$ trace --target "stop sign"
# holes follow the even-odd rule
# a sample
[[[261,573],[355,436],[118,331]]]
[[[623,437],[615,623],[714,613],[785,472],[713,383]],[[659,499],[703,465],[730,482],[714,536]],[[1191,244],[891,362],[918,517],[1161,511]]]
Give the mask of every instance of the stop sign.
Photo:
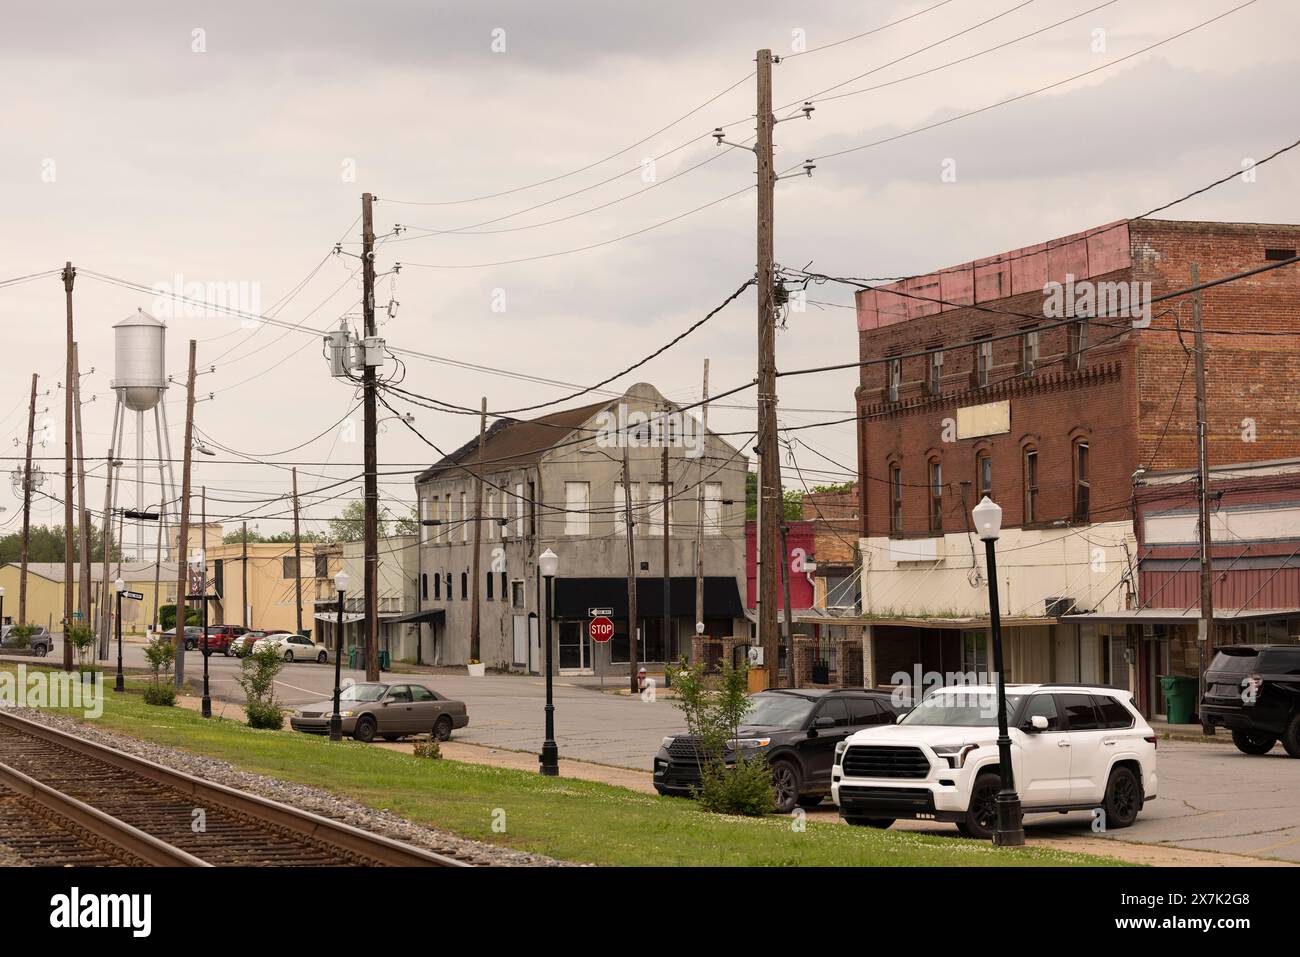
[[[610,618],[601,616],[592,619],[589,623],[589,635],[592,640],[599,643],[607,642],[612,638],[614,631],[614,627]]]

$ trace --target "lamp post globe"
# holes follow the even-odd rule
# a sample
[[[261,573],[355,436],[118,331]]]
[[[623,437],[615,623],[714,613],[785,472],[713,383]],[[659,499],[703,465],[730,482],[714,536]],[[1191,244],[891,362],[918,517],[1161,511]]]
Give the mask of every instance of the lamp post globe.
[[[559,557],[549,547],[538,557],[539,570],[545,580],[545,643],[546,693],[544,742],[539,758],[541,774],[545,776],[558,776],[558,748],[554,735],[552,616],[553,581],[558,571]]]
[[[997,700],[999,769],[1001,785],[996,801],[997,818],[993,833],[993,844],[997,846],[1020,846],[1025,844],[1021,803],[1015,788],[1006,706],[1005,679],[996,561],[996,543],[1000,534],[1002,509],[986,495],[971,512],[978,537],[985,543],[990,617]]]
[[[341,692],[341,667],[344,625],[345,596],[350,584],[350,577],[345,570],[340,569],[333,578],[338,597],[337,633],[334,647],[335,659],[333,699],[333,710],[330,721],[329,740],[334,741],[342,740],[340,704]]]

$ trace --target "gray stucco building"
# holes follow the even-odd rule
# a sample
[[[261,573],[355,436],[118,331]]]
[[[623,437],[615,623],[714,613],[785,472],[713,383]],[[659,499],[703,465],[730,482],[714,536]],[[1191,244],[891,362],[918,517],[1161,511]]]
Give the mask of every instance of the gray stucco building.
[[[703,491],[704,633],[716,637],[750,634],[742,602],[745,568],[745,454],[717,435],[703,433],[697,417],[679,411],[650,384],[632,385],[626,395],[524,421],[497,419],[487,431],[481,462],[477,436],[417,477],[416,492],[423,525],[419,550],[420,638],[435,664],[459,664],[469,660],[476,473],[485,476],[479,577],[480,657],[488,666],[534,672],[545,668],[539,623],[546,607],[536,559],[549,547],[560,557],[555,587],[553,639],[559,672],[625,674],[629,659],[627,580],[628,559],[623,470],[624,441],[630,476],[640,662],[653,665],[689,655],[694,632],[697,516]],[[670,629],[663,629],[663,444],[668,444]],[[590,608],[610,608],[616,633],[608,643],[594,643],[586,636]]]

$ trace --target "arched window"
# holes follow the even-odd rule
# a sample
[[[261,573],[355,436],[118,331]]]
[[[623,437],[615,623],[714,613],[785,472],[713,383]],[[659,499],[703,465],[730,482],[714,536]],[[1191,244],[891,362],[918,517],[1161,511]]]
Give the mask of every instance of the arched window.
[[[463,601],[468,599],[468,572],[462,572],[460,577],[461,579],[461,597]]]
[[[423,600],[427,600],[429,597],[428,583],[429,579],[427,574],[421,573],[421,596]]]
[[[1038,500],[1039,491],[1038,450],[1032,446],[1025,446],[1023,450],[1024,517],[1023,524],[1033,524],[1040,521]]]
[[[434,576],[434,596],[435,600],[441,600],[441,587],[442,577],[441,573],[436,573]]]
[[[942,492],[943,488],[942,467],[940,460],[935,458],[930,460],[928,465],[930,506],[929,511],[929,528],[931,532],[939,532],[943,531],[942,516]]]
[[[982,449],[976,453],[976,477],[977,499],[986,496],[992,498],[992,467],[991,454],[988,449]]]
[[[1089,522],[1090,508],[1090,447],[1087,439],[1076,439],[1073,444],[1073,477],[1074,485],[1073,508],[1073,518],[1075,522]]]
[[[889,464],[890,528],[892,534],[901,534],[903,530],[903,485],[901,463],[894,461]]]

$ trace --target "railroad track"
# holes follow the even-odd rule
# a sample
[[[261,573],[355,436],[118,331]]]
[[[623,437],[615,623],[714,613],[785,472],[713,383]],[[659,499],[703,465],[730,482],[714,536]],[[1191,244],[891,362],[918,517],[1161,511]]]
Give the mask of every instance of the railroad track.
[[[0,712],[0,841],[35,865],[276,866],[468,866],[464,861],[416,847],[262,797],[218,784],[11,714]]]

